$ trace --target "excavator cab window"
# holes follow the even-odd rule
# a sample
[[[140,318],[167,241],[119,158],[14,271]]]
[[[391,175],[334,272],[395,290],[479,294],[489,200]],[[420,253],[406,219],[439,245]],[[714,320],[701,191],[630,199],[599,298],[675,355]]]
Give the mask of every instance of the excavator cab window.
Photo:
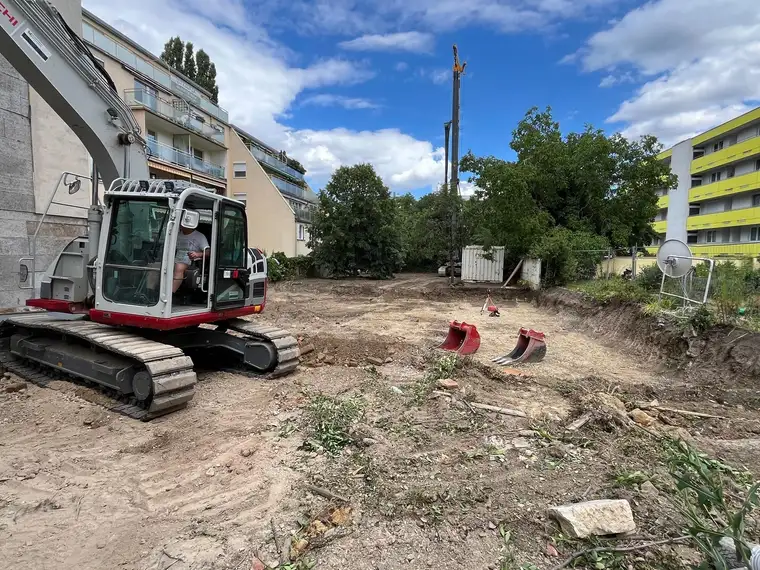
[[[244,306],[249,286],[246,254],[247,250],[247,226],[245,214],[241,207],[225,203],[221,209],[219,218],[219,238],[217,244],[215,291],[213,302],[214,309],[232,308]]]
[[[159,301],[161,264],[170,212],[167,203],[162,201],[120,199],[115,203],[110,230],[110,238],[104,261],[102,286],[103,296],[110,301],[120,303],[143,306],[153,306]]]

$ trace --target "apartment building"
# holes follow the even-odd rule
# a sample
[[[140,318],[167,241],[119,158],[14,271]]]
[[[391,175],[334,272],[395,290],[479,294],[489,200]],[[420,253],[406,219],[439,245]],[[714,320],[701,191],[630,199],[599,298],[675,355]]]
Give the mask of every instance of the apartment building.
[[[659,158],[669,165],[678,178],[678,188],[667,192],[661,190],[658,204],[660,208],[652,227],[659,235],[654,245],[658,245],[665,239],[680,239],[687,242],[695,255],[715,257],[720,256],[760,256],[760,106],[754,110],[678,144],[660,154]]]
[[[85,41],[113,79],[119,93],[130,106],[147,140],[151,177],[188,180],[246,203],[249,223],[249,243],[270,253],[281,251],[290,256],[307,253],[308,229],[316,197],[305,182],[305,170],[300,164],[238,128],[231,126],[227,110],[212,102],[210,93],[183,75],[87,10],[82,9],[82,34]]]

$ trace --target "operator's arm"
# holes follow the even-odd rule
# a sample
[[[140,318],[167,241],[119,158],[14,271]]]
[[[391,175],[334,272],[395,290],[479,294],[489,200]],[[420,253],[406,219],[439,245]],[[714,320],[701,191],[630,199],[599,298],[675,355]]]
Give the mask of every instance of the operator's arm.
[[[199,237],[197,238],[197,242],[199,246],[199,250],[190,252],[189,255],[190,259],[194,260],[199,259],[210,256],[210,248],[206,236],[199,232]]]

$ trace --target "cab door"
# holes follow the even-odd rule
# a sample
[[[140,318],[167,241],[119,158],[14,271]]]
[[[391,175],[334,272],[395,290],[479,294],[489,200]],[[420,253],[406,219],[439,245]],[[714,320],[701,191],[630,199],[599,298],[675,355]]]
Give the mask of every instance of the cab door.
[[[224,310],[238,308],[246,306],[246,300],[249,295],[249,274],[246,263],[247,243],[247,222],[244,209],[240,206],[228,203],[223,201],[216,212],[216,246],[214,284],[212,299],[212,310]]]

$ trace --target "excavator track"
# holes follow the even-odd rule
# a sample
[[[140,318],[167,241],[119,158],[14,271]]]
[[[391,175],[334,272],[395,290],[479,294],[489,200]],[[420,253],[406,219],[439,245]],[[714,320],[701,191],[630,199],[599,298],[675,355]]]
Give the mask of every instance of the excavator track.
[[[254,372],[244,368],[236,368],[234,372],[242,372],[252,377],[262,378],[277,378],[293,372],[299,364],[300,351],[297,339],[285,330],[269,326],[260,326],[243,319],[232,319],[223,323],[218,329],[223,330],[227,329],[241,334],[254,340],[261,340],[271,343],[275,350],[277,363],[274,369],[262,374]]]
[[[129,331],[80,319],[61,319],[48,314],[10,317],[3,321],[3,342],[0,348],[0,361],[6,369],[35,384],[48,387],[51,375],[69,376],[97,384],[110,396],[114,395],[122,401],[108,409],[135,419],[147,421],[185,407],[193,397],[197,380],[192,360],[176,347],[147,339]],[[69,343],[70,336],[77,339],[79,343]]]

